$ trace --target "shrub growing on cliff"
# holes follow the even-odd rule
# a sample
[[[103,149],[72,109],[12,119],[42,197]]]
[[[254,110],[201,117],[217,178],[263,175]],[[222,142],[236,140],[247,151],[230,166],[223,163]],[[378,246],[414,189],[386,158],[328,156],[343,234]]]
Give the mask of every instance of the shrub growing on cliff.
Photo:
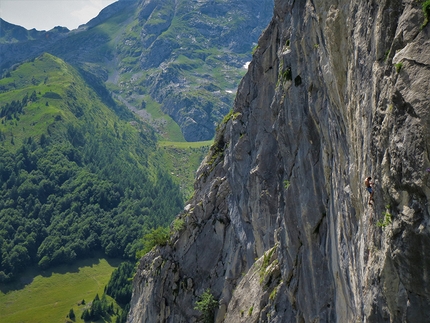
[[[266,271],[269,266],[271,262],[270,261],[272,257],[272,256],[276,250],[276,248],[272,248],[272,249],[268,251],[263,255],[263,260],[260,269],[259,273],[260,277],[260,284],[263,282],[265,277]]]
[[[428,0],[422,3],[422,8],[424,15],[424,21],[422,27],[425,27],[428,23],[430,19],[430,0]]]
[[[270,294],[269,296],[269,300],[272,301],[276,298],[277,293],[278,289],[276,288],[274,288]]]
[[[377,221],[376,225],[379,227],[385,228],[388,225],[392,223],[392,214],[391,214],[388,212],[383,212],[384,218]]]
[[[185,226],[185,222],[184,220],[180,218],[176,218],[172,223],[173,231],[179,232],[183,230]]]
[[[396,64],[395,63],[396,72],[399,73],[400,73],[401,70],[403,66],[403,64],[404,63],[400,62]]]
[[[254,309],[253,305],[249,308],[248,312],[248,316],[252,316],[253,309]]]
[[[225,115],[221,123],[224,124],[225,124],[231,119],[236,120],[240,115],[241,117],[241,113],[239,112],[234,112],[232,108],[227,115]]]
[[[161,226],[159,228],[153,229],[148,233],[145,234],[142,240],[143,244],[143,250],[137,252],[135,256],[139,259],[147,253],[152,250],[152,248],[158,245],[162,245],[160,246],[166,245],[170,237],[170,233],[169,229]]]
[[[195,309],[200,311],[203,315],[203,322],[208,323],[212,323],[214,320],[214,312],[215,310],[218,306],[218,301],[214,299],[214,297],[211,292],[209,288],[198,298],[200,299],[196,303]]]
[[[287,81],[291,81],[292,79],[292,72],[290,67],[288,67],[288,68],[281,72],[281,77],[284,84]]]

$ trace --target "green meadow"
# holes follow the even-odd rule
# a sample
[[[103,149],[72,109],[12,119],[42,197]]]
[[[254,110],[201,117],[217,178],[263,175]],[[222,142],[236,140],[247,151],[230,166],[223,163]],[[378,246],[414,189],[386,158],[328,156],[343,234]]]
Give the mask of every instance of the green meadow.
[[[179,148],[177,149],[184,148],[182,149],[191,148],[195,148],[208,147],[212,145],[214,140],[210,140],[208,141],[189,142],[183,141],[184,142],[168,141],[159,141],[158,143],[159,147],[166,147]]]
[[[0,284],[0,323],[57,323],[72,322],[66,317],[72,307],[76,317],[75,322],[84,322],[80,317],[84,308],[92,301],[97,293],[101,297],[114,269],[119,265],[120,261],[116,259],[93,258],[79,261],[75,265],[69,266],[64,265],[56,267],[51,270],[42,271],[38,269],[29,269],[21,275],[18,282],[9,284]],[[87,305],[79,305],[84,300]]]
[[[192,195],[194,188],[195,174],[202,161],[207,154],[214,140],[209,141],[193,142],[159,141],[158,144],[159,149],[163,156],[162,160],[163,166],[171,175],[173,179],[179,185],[186,201]]]

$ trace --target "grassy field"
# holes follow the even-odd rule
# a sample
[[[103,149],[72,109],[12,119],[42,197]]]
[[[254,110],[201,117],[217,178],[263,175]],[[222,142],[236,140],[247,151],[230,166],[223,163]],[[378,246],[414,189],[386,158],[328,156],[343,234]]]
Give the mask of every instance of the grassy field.
[[[195,174],[203,159],[209,151],[209,147],[214,142],[213,141],[191,142],[159,141],[158,144],[163,157],[164,168],[167,169],[173,178],[179,185],[186,201],[191,196],[194,190],[193,184],[194,186]]]
[[[62,131],[66,130],[65,125],[73,124],[75,126],[82,124],[86,118],[91,119],[91,124],[95,127],[99,126],[106,128],[109,124],[111,128],[118,119],[114,112],[103,103],[98,95],[88,85],[76,70],[57,57],[45,53],[32,61],[25,62],[9,73],[7,77],[0,79],[0,128],[0,144],[12,151],[18,149],[24,141],[30,137],[37,142],[42,136],[64,127]],[[14,109],[6,109],[7,104],[11,105],[15,103]],[[33,95],[34,99],[23,100]],[[22,111],[17,111],[16,106],[20,106]],[[11,112],[5,114],[2,110]]]
[[[171,140],[177,142],[185,141],[184,137],[178,124],[168,115],[162,112],[160,104],[155,101],[148,95],[145,96],[146,108],[147,112],[151,115],[153,119],[151,124],[157,128],[159,133],[161,133],[161,138],[165,140]]]
[[[6,285],[0,283],[0,323],[62,323],[67,322],[66,317],[72,307],[76,316],[75,323],[84,321],[80,319],[84,306],[79,304],[83,299],[88,303],[92,301],[97,293],[101,296],[113,270],[119,265],[119,260],[108,260],[101,258],[94,258],[78,261],[76,265],[70,266],[60,266],[48,271],[41,271],[37,269],[30,269],[23,274],[19,282]]]
[[[189,142],[165,141],[159,141],[158,144],[161,147],[183,148],[195,148],[208,147],[212,145],[213,144],[213,140],[208,140],[210,141]]]

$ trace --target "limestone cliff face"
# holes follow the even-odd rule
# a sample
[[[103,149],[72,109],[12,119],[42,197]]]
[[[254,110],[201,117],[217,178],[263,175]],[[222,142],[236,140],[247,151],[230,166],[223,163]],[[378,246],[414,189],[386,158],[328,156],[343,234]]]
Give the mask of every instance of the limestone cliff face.
[[[169,245],[154,250],[142,259],[135,280],[129,322],[199,322],[203,316],[194,307],[201,294],[208,288],[220,304],[215,311],[215,322],[430,322],[430,226],[429,222],[430,168],[430,25],[421,28],[424,19],[420,3],[413,1],[329,1],[275,0],[274,18],[262,36],[250,67],[238,90],[233,113],[219,128],[214,145],[198,171],[194,196],[179,217],[186,224],[173,235]],[[375,202],[371,207],[362,181],[369,175],[375,180]]]

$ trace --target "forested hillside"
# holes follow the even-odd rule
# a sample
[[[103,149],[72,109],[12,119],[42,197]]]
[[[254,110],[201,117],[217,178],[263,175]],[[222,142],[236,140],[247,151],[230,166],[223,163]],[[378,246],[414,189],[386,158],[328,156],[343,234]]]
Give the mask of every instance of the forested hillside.
[[[43,268],[62,263],[70,263],[99,251],[114,257],[134,258],[136,250],[140,248],[138,240],[143,236],[144,230],[168,224],[181,207],[183,200],[178,187],[162,167],[154,161],[159,160],[153,131],[112,100],[102,98],[88,86],[78,72],[58,58],[45,54],[30,62],[24,63],[8,73],[0,81],[0,281],[8,281],[28,265],[37,264]],[[110,105],[103,104],[102,99]]]

